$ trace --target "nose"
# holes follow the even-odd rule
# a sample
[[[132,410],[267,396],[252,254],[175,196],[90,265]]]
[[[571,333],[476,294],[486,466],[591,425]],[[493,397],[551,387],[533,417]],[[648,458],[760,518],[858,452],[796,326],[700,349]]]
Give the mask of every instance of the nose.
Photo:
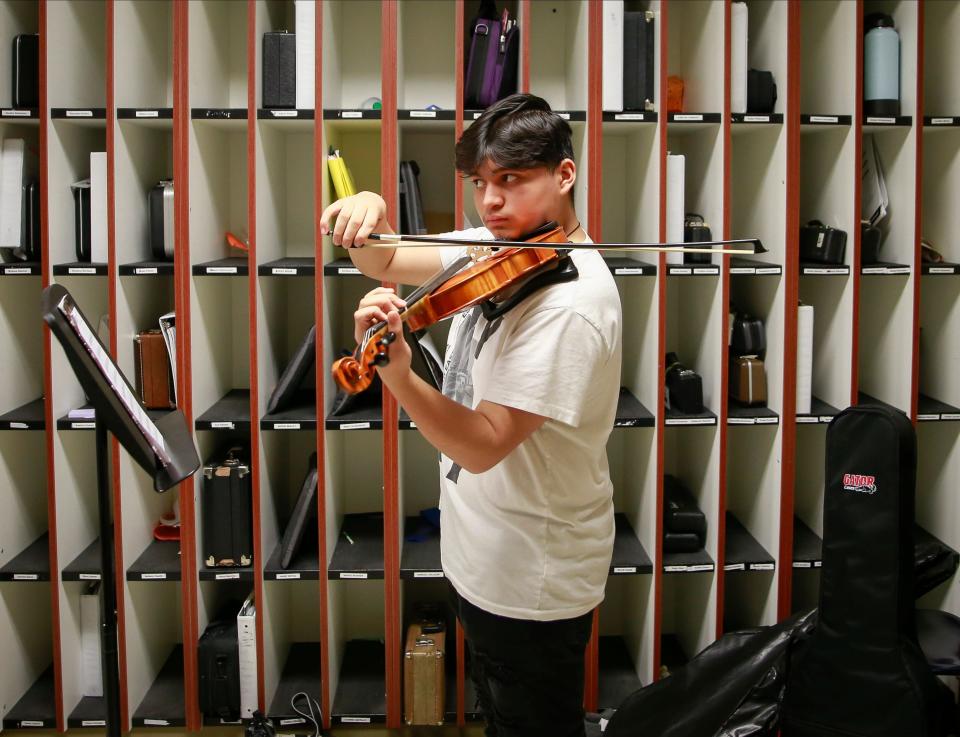
[[[491,183],[487,183],[483,190],[482,199],[482,203],[485,210],[495,209],[503,205],[503,200],[502,194],[497,186]]]

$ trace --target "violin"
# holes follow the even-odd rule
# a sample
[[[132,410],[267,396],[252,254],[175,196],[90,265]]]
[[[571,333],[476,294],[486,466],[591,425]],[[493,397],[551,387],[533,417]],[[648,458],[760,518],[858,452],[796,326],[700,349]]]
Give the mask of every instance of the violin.
[[[420,331],[465,309],[481,304],[488,320],[502,314],[531,292],[543,285],[576,278],[576,269],[567,257],[568,251],[580,249],[655,252],[681,251],[691,253],[754,254],[766,252],[759,239],[740,239],[700,242],[692,244],[602,243],[570,243],[562,228],[553,221],[515,241],[450,239],[428,236],[372,234],[368,237],[385,243],[370,243],[366,247],[423,247],[441,244],[472,245],[487,247],[496,244],[500,250],[479,260],[468,268],[462,269],[472,258],[465,256],[453,263],[411,294],[400,317],[412,332]],[[385,322],[369,328],[353,353],[337,360],[332,367],[333,378],[339,387],[349,394],[360,393],[372,383],[376,367],[389,363],[388,346],[398,337],[388,330]],[[488,300],[515,287],[520,287],[503,305],[493,308]],[[731,249],[715,248],[725,244],[745,247]]]
[[[501,293],[528,282],[536,275],[559,266],[566,253],[556,248],[531,248],[507,247],[482,258],[466,269],[462,267],[472,258],[464,256],[436,275],[427,283],[410,295],[407,306],[401,313],[401,319],[412,332],[420,331],[463,310],[485,302]],[[376,367],[389,363],[388,346],[398,337],[387,329],[386,323],[380,323],[367,330],[362,341],[351,354],[336,361],[332,368],[333,379],[341,389],[351,395],[366,390],[373,380]],[[565,244],[567,237],[560,225],[551,222],[520,239],[525,246],[540,244]],[[569,269],[558,273],[554,281],[571,278]]]

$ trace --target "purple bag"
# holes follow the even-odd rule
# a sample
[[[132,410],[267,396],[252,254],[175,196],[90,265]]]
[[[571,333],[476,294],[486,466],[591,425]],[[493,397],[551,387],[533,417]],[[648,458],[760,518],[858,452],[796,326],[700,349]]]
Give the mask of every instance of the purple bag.
[[[475,21],[467,67],[464,93],[465,107],[469,109],[483,109],[517,90],[517,73],[519,54],[519,37],[517,21],[509,18],[508,12],[504,11],[500,19],[479,18]]]

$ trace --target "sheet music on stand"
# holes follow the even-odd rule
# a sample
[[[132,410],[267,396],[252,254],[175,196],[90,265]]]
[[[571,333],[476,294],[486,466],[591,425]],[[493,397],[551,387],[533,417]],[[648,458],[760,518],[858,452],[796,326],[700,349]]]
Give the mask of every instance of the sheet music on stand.
[[[874,135],[869,135],[862,150],[861,176],[862,180],[862,198],[861,219],[875,225],[886,217],[889,205],[889,198],[878,147]]]
[[[145,412],[124,378],[118,371],[113,361],[103,349],[99,341],[80,314],[72,300],[65,296],[57,304],[58,309],[63,313],[87,351],[100,369],[133,421],[141,431],[160,462],[165,467],[170,465],[171,459],[162,435],[153,421]]]

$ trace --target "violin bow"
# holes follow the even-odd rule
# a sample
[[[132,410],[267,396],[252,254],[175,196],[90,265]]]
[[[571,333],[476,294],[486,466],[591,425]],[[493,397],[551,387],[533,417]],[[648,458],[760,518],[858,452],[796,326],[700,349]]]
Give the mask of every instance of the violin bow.
[[[524,241],[466,239],[445,238],[434,236],[429,236],[398,234],[369,234],[368,239],[381,242],[366,244],[366,248],[427,247],[441,245],[471,245],[506,248],[535,248],[559,250],[597,250],[651,252],[716,253],[736,255],[741,254],[753,255],[767,253],[759,238],[714,240],[689,243],[535,243]],[[725,245],[745,246],[741,248],[721,248]]]

